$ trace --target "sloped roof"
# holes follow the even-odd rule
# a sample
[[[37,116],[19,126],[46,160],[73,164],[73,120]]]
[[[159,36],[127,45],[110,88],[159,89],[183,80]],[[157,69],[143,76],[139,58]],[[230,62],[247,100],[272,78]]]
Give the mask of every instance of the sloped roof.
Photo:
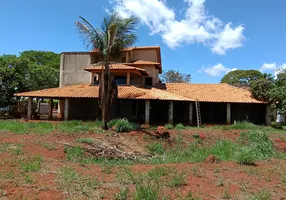
[[[188,101],[212,102],[223,103],[264,103],[253,98],[250,91],[240,88],[228,85],[229,84],[196,84],[174,83],[167,84],[162,84],[161,86],[149,88],[136,86],[118,86],[118,94],[119,98],[124,99],[135,99],[158,100]],[[98,86],[91,86],[87,84],[83,84],[79,85],[67,86],[60,88],[54,88],[36,91],[15,94],[15,96],[34,97],[41,97],[62,98],[66,97],[71,98],[98,98]]]
[[[145,69],[135,67],[126,65],[127,64],[117,63],[115,64],[110,64],[110,71],[123,70],[133,70],[138,71],[142,74],[147,75],[147,73]],[[84,69],[87,71],[101,71],[104,66],[100,65],[94,65],[94,66],[87,68]]]
[[[225,83],[219,84],[197,84],[175,83],[170,83],[168,84],[164,84],[164,89],[169,92],[183,96],[189,98],[201,101],[202,102],[216,102],[237,103],[264,103],[264,102],[256,100],[248,90],[232,86]]]
[[[160,65],[160,63],[156,62],[141,60],[137,60],[139,61],[136,61],[132,63],[127,63],[125,64],[132,65]]]
[[[78,85],[67,86],[59,88],[53,88],[41,90],[15,94],[15,96],[34,97],[58,98],[98,98],[98,94],[99,86],[91,86],[87,84],[82,84]],[[134,99],[157,100],[162,100],[185,101],[194,101],[191,99],[159,89],[155,88],[151,88],[132,86],[118,86],[118,97],[121,99]]]

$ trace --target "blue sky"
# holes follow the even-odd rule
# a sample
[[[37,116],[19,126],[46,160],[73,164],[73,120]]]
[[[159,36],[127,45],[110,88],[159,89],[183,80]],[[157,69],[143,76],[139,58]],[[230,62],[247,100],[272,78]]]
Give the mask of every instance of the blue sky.
[[[135,45],[160,45],[162,54],[163,70],[173,69],[192,74],[192,83],[218,83],[223,75],[233,69],[255,69],[273,73],[277,67],[286,67],[286,1],[282,0],[185,0],[101,0],[41,0],[27,0],[23,1],[9,0],[2,0],[0,8],[1,27],[0,36],[0,54],[16,54],[25,50],[41,50],[58,52],[69,51],[85,51],[74,24],[80,15],[92,22],[95,26],[99,26],[103,17],[107,14],[107,10],[118,9],[120,14],[125,16],[131,14],[135,15],[141,19],[141,24],[137,31],[139,40]]]

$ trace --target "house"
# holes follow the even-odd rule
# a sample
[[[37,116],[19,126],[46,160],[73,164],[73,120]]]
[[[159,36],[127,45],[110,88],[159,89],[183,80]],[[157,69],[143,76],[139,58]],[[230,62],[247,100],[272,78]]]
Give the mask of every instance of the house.
[[[162,72],[162,66],[160,48],[159,46],[142,46],[128,48],[123,50],[120,57],[113,60],[110,66],[111,74],[116,77],[118,88],[119,98],[113,113],[114,117],[125,117],[131,120],[147,124],[183,123],[190,124],[196,124],[199,118],[204,123],[211,123],[228,124],[238,121],[247,120],[257,124],[270,124],[270,106],[253,98],[251,94],[248,90],[226,84],[209,84],[161,83],[159,77]],[[100,54],[96,50],[91,52],[64,52],[61,54],[60,77],[60,84],[59,88],[53,88],[16,94],[16,96],[28,97],[28,118],[32,119],[32,99],[36,97],[49,98],[49,117],[51,117],[51,99],[59,99],[59,111],[64,120],[76,119],[91,120],[101,117],[98,105],[98,82],[102,67],[100,63]]]

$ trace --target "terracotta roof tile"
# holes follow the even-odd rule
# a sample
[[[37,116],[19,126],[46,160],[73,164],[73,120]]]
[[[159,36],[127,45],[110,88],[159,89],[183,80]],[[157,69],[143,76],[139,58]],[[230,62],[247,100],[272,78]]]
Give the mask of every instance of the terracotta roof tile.
[[[240,88],[229,85],[224,83],[222,84],[197,84],[175,83],[168,83],[170,84],[165,84],[165,87],[166,91],[193,99],[198,100],[202,102],[218,102],[241,103],[264,103],[253,98],[251,92],[245,89]]]
[[[160,63],[156,62],[141,60],[137,60],[139,61],[136,61],[132,63],[127,63],[125,64],[132,65],[160,65]]]
[[[129,66],[125,64],[119,63],[115,63],[117,64],[110,64],[110,69],[111,71],[122,70],[134,70],[138,71],[143,74],[146,75],[147,75],[147,73],[145,69],[139,68],[133,66]],[[101,71],[104,66],[102,65],[94,65],[94,66],[87,68],[84,69],[87,71]]]
[[[20,93],[15,94],[15,96],[36,97],[41,97],[62,98],[66,97],[71,98],[98,98],[98,92],[99,86],[92,86],[85,84],[80,85],[67,86],[60,88],[52,88],[43,90]],[[158,100],[163,100],[186,101],[192,101],[192,99],[168,92],[160,89],[154,88],[149,88],[133,86],[118,86],[118,97],[122,99],[135,99]]]

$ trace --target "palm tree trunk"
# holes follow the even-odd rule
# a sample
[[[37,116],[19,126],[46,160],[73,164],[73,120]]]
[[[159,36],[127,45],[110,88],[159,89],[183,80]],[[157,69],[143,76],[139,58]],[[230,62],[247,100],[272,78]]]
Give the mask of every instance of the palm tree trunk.
[[[101,81],[101,107],[102,113],[103,129],[107,130],[108,128],[107,124],[109,120],[109,112],[111,101],[111,91],[112,93],[111,86],[110,76],[109,65],[109,61],[105,62],[105,66],[102,74]]]

